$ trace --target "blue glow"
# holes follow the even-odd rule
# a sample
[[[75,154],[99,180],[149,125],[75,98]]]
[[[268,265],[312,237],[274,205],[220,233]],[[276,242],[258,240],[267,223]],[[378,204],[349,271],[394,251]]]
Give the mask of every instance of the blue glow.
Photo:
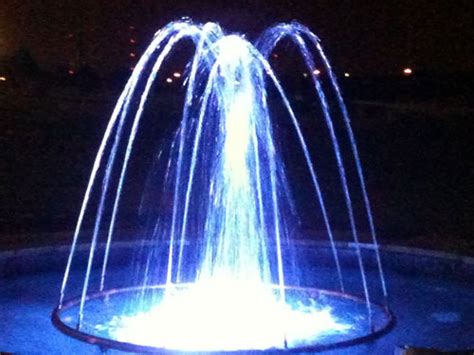
[[[156,216],[151,237],[159,246],[166,242],[166,252],[159,255],[160,260],[166,260],[166,267],[159,269],[156,257],[158,247],[150,248],[143,274],[139,276],[144,290],[165,279],[165,294],[158,299],[143,292],[141,297],[131,300],[128,307],[132,312],[120,310],[106,327],[111,338],[136,344],[182,350],[226,350],[283,348],[289,345],[302,344],[307,339],[317,340],[320,335],[348,332],[352,325],[332,316],[331,309],[314,303],[308,304],[289,302],[286,294],[287,278],[285,242],[290,239],[285,227],[285,206],[291,205],[284,166],[274,141],[273,128],[267,101],[267,85],[275,86],[299,140],[332,248],[340,291],[345,290],[335,242],[325,200],[305,137],[291,103],[267,59],[278,42],[286,35],[298,46],[312,78],[333,146],[353,237],[355,241],[370,325],[372,317],[370,299],[344,167],[325,94],[318,77],[321,72],[328,73],[337,95],[347,124],[348,120],[334,76],[316,37],[299,24],[278,25],[266,31],[255,46],[239,35],[225,35],[217,24],[196,25],[185,21],[171,23],[157,33],[152,42],[138,62],[114,110],[95,160],[81,209],[61,290],[60,305],[63,300],[84,217],[89,207],[91,194],[94,189],[100,190],[94,225],[78,317],[78,327],[82,326],[96,251],[105,222],[103,216],[108,214],[112,217],[106,226],[105,253],[100,269],[100,291],[106,288],[107,266],[129,164],[145,106],[154,81],[159,77],[161,66],[175,46],[183,39],[192,39],[196,49],[187,71],[173,75],[184,80],[186,95],[181,122],[168,157],[164,189],[172,194],[171,217]],[[354,139],[349,124],[348,131],[358,170],[375,245],[376,240]],[[313,56],[308,48],[311,44],[319,53],[326,67],[316,73]],[[383,274],[378,257],[381,280],[385,295]],[[141,93],[137,89],[142,79],[144,83]],[[100,176],[102,180],[101,187],[96,186]]]
[[[159,304],[146,311],[139,312],[131,316],[115,317],[107,326],[114,339],[131,343],[184,351],[203,351],[267,349],[277,348],[284,349],[286,340],[288,346],[302,345],[309,340],[314,341],[323,336],[330,334],[346,333],[351,329],[351,325],[335,320],[329,307],[322,308],[316,304],[307,305],[299,304],[281,304],[272,289],[258,282],[232,281],[232,276],[223,275],[193,285],[185,289],[173,288]]]

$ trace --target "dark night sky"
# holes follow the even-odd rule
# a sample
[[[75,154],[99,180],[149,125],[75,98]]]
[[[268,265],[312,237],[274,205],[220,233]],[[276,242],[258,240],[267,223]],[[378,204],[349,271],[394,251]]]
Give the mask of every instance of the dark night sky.
[[[78,59],[77,33],[82,30],[83,48],[83,59],[90,65],[101,70],[128,64],[130,26],[136,26],[136,39],[144,45],[151,37],[154,31],[169,21],[184,16],[189,16],[198,21],[218,21],[227,30],[249,33],[249,37],[254,37],[267,26],[280,21],[296,19],[312,28],[321,38],[336,66],[355,72],[386,73],[397,72],[405,66],[438,71],[473,71],[473,37],[474,0],[431,1],[427,0],[354,1],[312,0],[234,1],[203,1],[101,0],[3,0],[0,13],[0,58],[11,55],[19,48],[28,48],[42,66],[49,67],[60,64],[73,65]]]

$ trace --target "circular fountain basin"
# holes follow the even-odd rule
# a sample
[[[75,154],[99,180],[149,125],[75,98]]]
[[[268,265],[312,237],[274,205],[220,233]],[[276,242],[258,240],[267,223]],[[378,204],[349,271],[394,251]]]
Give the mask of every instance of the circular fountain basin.
[[[359,333],[351,338],[327,339],[326,344],[337,344],[343,346],[331,351],[331,346],[324,346],[324,340],[319,339],[320,348],[310,343],[311,350],[332,353],[366,354],[371,353],[393,353],[395,347],[405,345],[449,351],[460,351],[474,348],[474,260],[453,255],[398,247],[387,247],[381,249],[389,293],[388,303],[397,322],[391,331],[379,337],[365,337],[368,333]],[[51,322],[51,311],[56,305],[61,281],[69,247],[49,247],[0,253],[0,313],[4,321],[0,334],[0,351],[26,353],[100,353],[99,345],[107,348],[114,344],[101,343],[101,333],[76,331],[74,319],[64,318],[68,310],[77,306],[77,299],[66,303],[61,311],[55,313],[55,323],[77,335],[83,333],[90,337],[88,343],[79,341],[58,331]],[[355,305],[361,305],[359,298],[363,295],[353,247],[349,244],[339,245],[347,292],[356,298],[320,290],[336,289],[330,247],[312,242],[302,242],[297,247],[297,256],[302,266],[299,281],[303,288],[289,290],[299,297],[340,296],[334,299],[342,302],[349,301],[350,309],[356,309]],[[120,297],[136,290],[127,289],[127,276],[131,275],[129,268],[123,266],[123,260],[132,254],[133,245],[129,243],[118,244],[112,251],[111,270],[110,278],[117,286],[115,291],[95,294],[95,302],[119,301]],[[363,248],[363,253],[368,270],[368,284],[375,287],[379,282],[373,250]],[[79,257],[86,258],[88,246],[82,246]],[[80,288],[82,278],[71,276]],[[375,304],[381,295],[373,295]],[[380,306],[381,315],[385,315],[384,308]],[[379,326],[378,331],[389,328]],[[294,348],[310,350],[304,346]],[[91,280],[94,285],[98,280]]]
[[[54,310],[52,317],[53,324],[64,333],[87,343],[99,344],[103,347],[135,352],[158,352],[167,350],[184,351],[213,351],[233,353],[260,350],[319,351],[344,347],[372,340],[386,333],[394,324],[394,316],[385,306],[371,303],[371,318],[367,318],[367,306],[364,299],[346,293],[303,287],[285,287],[285,305],[281,306],[278,296],[280,291],[276,285],[270,289],[274,295],[275,305],[266,299],[257,303],[255,294],[251,293],[242,306],[238,304],[245,296],[245,290],[239,295],[236,287],[229,287],[231,294],[218,296],[207,300],[188,307],[196,299],[196,284],[180,284],[175,286],[161,285],[115,289],[95,293],[87,297],[84,310],[84,322],[78,327],[78,314],[81,298],[76,298],[68,301]],[[145,293],[155,304],[151,311],[141,312],[131,311],[130,315],[118,316],[127,306],[130,301],[139,298]],[[166,292],[174,294],[171,300],[174,304],[171,313],[161,305],[166,302]]]

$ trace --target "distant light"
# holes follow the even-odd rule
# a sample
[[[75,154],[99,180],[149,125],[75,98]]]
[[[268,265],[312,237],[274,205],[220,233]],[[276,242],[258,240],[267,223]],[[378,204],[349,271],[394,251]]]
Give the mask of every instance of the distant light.
[[[350,74],[347,72],[345,72],[344,75],[346,78],[350,77]]]
[[[280,56],[276,53],[275,52],[272,56],[274,57],[272,58],[277,58]]]
[[[321,72],[319,69],[315,69],[313,72],[314,75],[318,75],[322,73]]]
[[[68,72],[69,75],[74,75],[75,73],[76,72],[72,69],[69,69]]]
[[[137,41],[133,38],[130,38],[129,42],[132,44],[135,44],[136,42]]]
[[[0,81],[7,81],[7,78],[4,76],[0,76]]]
[[[405,75],[409,75],[413,74],[413,72],[411,68],[406,68],[403,70],[403,74]]]
[[[135,27],[133,26],[129,26],[130,31],[131,30],[135,30]]]
[[[136,54],[134,52],[130,52],[129,55],[131,58],[135,58],[136,56]]]
[[[173,75],[173,77],[178,78],[180,78],[181,77],[181,73],[179,72],[174,72]]]
[[[129,68],[131,69],[130,70],[132,71],[136,68],[133,66]]]
[[[308,75],[307,73],[303,73],[303,75],[305,78],[309,76]]]
[[[173,82],[172,78],[167,78],[166,81],[168,83],[172,83]]]

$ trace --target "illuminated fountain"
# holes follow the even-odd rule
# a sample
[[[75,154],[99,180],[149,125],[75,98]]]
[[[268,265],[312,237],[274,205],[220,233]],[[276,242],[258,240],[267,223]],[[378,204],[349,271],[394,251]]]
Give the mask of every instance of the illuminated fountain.
[[[198,25],[184,21],[171,23],[158,32],[136,66],[120,97],[107,127],[94,164],[78,220],[61,290],[59,305],[52,314],[55,325],[69,335],[102,346],[134,351],[176,350],[225,351],[280,349],[325,349],[367,340],[384,332],[393,321],[388,309],[373,302],[368,285],[343,161],[324,90],[316,75],[312,79],[333,147],[343,193],[352,235],[363,287],[363,298],[345,294],[343,275],[326,203],[305,137],[291,103],[267,59],[281,39],[288,38],[298,47],[309,71],[315,69],[314,52],[324,65],[341,112],[349,139],[367,213],[383,296],[387,294],[359,158],[346,110],[334,76],[317,37],[302,25],[295,23],[277,25],[265,31],[255,45],[238,35],[225,35],[217,24]],[[194,42],[195,53],[187,69],[185,101],[181,121],[167,154],[162,189],[172,196],[169,211],[158,211],[153,217],[153,227],[141,245],[144,257],[136,274],[119,287],[108,287],[109,270],[108,266],[124,187],[127,183],[127,171],[144,110],[153,84],[170,52],[182,39]],[[275,88],[297,135],[322,215],[334,259],[333,264],[340,289],[329,291],[289,284],[288,248],[292,241],[287,231],[286,209],[291,203],[284,166],[274,139],[272,120],[267,103],[267,89],[269,85]],[[71,269],[77,253],[80,237],[84,238],[83,223],[87,213],[94,215],[94,228],[87,238],[90,246],[80,293],[70,300],[64,296],[71,286]]]

